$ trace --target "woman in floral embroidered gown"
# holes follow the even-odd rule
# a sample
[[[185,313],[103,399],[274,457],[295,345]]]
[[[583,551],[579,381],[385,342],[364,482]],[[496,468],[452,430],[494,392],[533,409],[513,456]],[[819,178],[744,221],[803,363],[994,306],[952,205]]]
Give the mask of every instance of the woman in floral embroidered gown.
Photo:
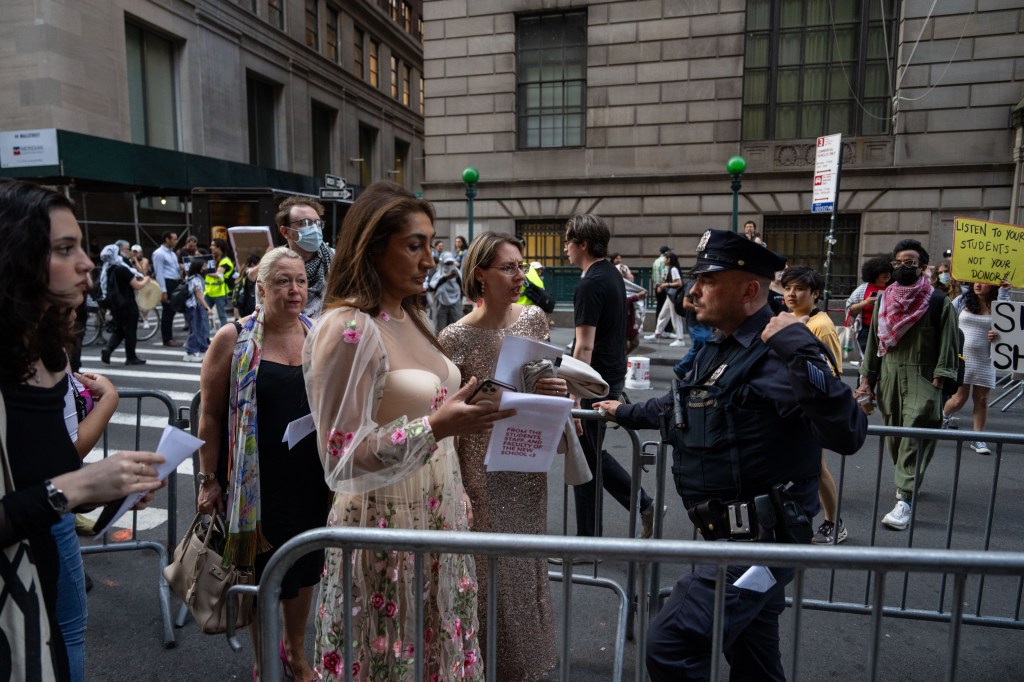
[[[376,183],[362,193],[345,217],[327,287],[325,310],[304,348],[304,373],[327,482],[336,494],[327,525],[388,528],[468,530],[471,517],[452,436],[487,432],[495,422],[515,413],[488,406],[464,403],[477,384],[473,378],[460,390],[461,375],[436,343],[416,303],[428,270],[435,267],[430,248],[434,235],[432,206],[392,183]],[[344,605],[341,551],[329,549],[316,618],[316,665],[325,679],[342,679],[347,664],[356,679],[411,680],[417,645],[422,647],[426,680],[484,679],[477,633],[477,591],[473,558],[459,555],[430,555],[425,562],[424,595],[414,595],[413,555],[399,552],[356,552],[353,565],[353,603]],[[415,599],[424,599],[424,641],[415,641]],[[345,636],[353,641],[353,661],[343,661]],[[344,633],[344,610],[352,612],[352,633]]]

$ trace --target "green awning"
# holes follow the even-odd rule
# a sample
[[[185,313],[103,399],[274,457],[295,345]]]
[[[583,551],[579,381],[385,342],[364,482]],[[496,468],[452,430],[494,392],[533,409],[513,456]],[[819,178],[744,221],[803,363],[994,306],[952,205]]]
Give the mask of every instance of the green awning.
[[[0,176],[23,178],[54,185],[70,185],[82,191],[129,191],[149,195],[188,196],[194,187],[272,187],[282,190],[316,195],[320,185],[315,177],[192,154],[129,143],[57,129],[59,165],[5,168],[0,171]]]

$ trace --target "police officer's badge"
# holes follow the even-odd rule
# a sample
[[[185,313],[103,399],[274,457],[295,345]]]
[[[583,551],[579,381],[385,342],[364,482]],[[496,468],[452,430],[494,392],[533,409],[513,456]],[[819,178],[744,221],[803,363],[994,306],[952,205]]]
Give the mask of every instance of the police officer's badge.
[[[707,230],[702,236],[696,248],[696,252],[700,253],[704,251],[706,247],[711,235],[711,231]]]

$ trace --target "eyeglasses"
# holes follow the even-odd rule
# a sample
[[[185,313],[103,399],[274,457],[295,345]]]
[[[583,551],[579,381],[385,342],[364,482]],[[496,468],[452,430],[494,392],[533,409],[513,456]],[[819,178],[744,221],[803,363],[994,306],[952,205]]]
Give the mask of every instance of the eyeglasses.
[[[530,265],[524,261],[519,263],[508,263],[502,266],[493,266],[487,269],[496,269],[500,271],[504,274],[511,277],[519,273],[526,275],[530,269]]]
[[[903,261],[899,260],[892,260],[890,264],[895,269],[904,266],[911,268],[918,268],[918,261],[914,259],[908,259]]]
[[[319,219],[315,220],[307,218],[289,222],[288,225],[298,225],[299,228],[304,228],[315,227],[322,230],[324,226],[324,221]]]

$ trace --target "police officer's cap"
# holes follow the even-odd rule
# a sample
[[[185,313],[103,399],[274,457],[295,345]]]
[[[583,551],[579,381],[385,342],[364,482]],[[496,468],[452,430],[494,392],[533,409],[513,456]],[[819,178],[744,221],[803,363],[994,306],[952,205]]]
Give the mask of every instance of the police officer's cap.
[[[786,259],[754,241],[729,231],[709,229],[702,236],[697,247],[697,263],[690,272],[691,275],[727,270],[740,270],[773,279],[775,272],[785,268]]]

